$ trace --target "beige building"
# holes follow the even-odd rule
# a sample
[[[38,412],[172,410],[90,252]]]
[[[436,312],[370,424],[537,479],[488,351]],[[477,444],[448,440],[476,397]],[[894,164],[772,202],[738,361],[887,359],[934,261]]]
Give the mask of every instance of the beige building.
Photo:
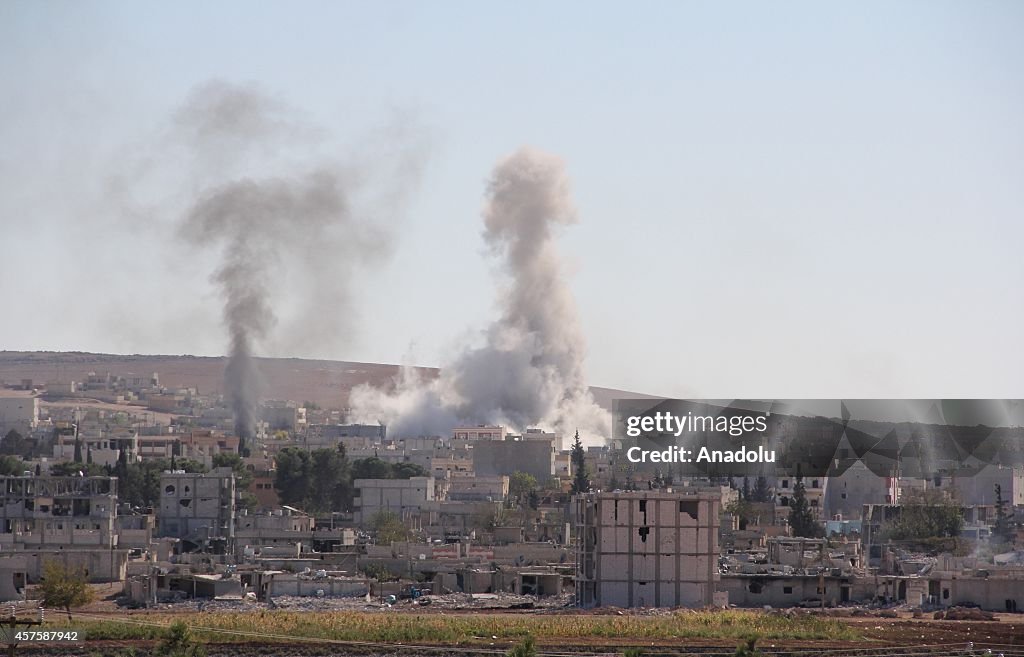
[[[123,578],[128,551],[120,548],[117,527],[117,479],[109,477],[33,476],[0,476],[0,559],[22,556],[20,563],[31,582],[37,581],[47,560],[56,560],[68,566],[83,568],[92,581],[111,581]]]
[[[404,520],[418,520],[425,504],[435,499],[435,481],[433,477],[412,477],[408,479],[357,479],[353,482],[356,493],[354,500],[354,521],[361,526],[368,522],[379,511],[389,511],[395,513]]]
[[[165,472],[160,477],[160,501],[157,513],[158,536],[183,538],[195,542],[217,539],[232,540],[234,532],[235,500],[236,493],[234,472],[229,468],[217,468],[208,473],[187,473],[183,471]]]
[[[454,440],[472,441],[485,440],[504,440],[507,434],[506,428],[502,426],[496,426],[480,425],[478,426],[471,426],[457,427],[453,429],[452,436]]]
[[[577,603],[582,606],[655,607],[698,606],[725,603],[722,595],[716,596],[719,548],[718,544],[720,495],[716,492],[679,493],[667,491],[590,493],[574,497],[577,541]]]

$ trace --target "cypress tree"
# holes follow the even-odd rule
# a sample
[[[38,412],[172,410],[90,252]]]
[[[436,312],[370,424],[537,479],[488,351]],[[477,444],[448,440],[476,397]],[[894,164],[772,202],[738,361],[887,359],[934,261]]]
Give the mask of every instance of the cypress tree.
[[[571,453],[571,461],[574,472],[573,482],[571,490],[573,494],[587,493],[590,489],[590,481],[586,470],[585,453],[580,438],[578,428],[575,433],[575,437]]]

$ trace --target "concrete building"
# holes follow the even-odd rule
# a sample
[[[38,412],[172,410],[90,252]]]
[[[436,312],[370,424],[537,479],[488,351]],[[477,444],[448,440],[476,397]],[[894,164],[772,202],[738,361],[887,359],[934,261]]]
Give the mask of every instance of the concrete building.
[[[519,471],[532,475],[540,482],[548,482],[555,473],[555,458],[554,439],[549,436],[527,440],[507,438],[503,440],[481,440],[472,445],[473,470],[479,476],[510,476]]]
[[[447,479],[448,484],[446,498],[451,501],[466,501],[473,502],[504,501],[509,493],[509,476],[486,476],[471,474],[456,474]]]
[[[824,495],[824,502],[827,519],[834,520],[853,520],[860,519],[864,504],[893,504],[899,499],[899,489],[894,478],[873,473],[863,462],[856,460],[841,474],[830,477]]]
[[[23,395],[0,396],[0,438],[12,429],[27,437],[39,422],[39,401],[37,397]]]
[[[262,407],[262,418],[267,424],[271,431],[283,430],[294,431],[306,425],[306,409],[293,401],[285,401],[267,400]]]
[[[361,527],[380,511],[392,511],[404,520],[419,520],[421,512],[425,504],[434,500],[435,480],[431,477],[412,477],[408,479],[355,479],[354,486],[356,493],[354,500],[354,522]]]
[[[17,556],[25,557],[18,567],[24,569],[30,581],[37,581],[47,560],[56,560],[68,566],[84,568],[91,581],[104,582],[123,578],[128,551],[120,549],[117,528],[117,479],[110,477],[0,476],[0,560]]]
[[[81,431],[77,434],[57,433],[53,447],[53,458],[58,461],[74,461],[77,442],[81,452],[83,462],[106,466],[116,466],[122,450],[130,464],[139,461],[138,435],[136,431],[129,429],[97,429],[89,432]]]
[[[472,426],[454,427],[452,435],[453,439],[466,441],[495,440],[505,440],[507,433],[506,428],[502,426],[479,425],[477,426]]]
[[[229,468],[218,468],[208,473],[186,473],[182,471],[164,472],[160,479],[160,502],[157,512],[158,537],[174,537],[188,540],[196,544],[217,540],[230,542],[234,534],[235,499],[236,493],[234,472]]]
[[[722,595],[715,596],[718,575],[719,494],[710,492],[678,493],[667,491],[650,491],[591,493],[574,497],[577,541],[577,603],[582,606],[655,607],[697,606],[725,603]]]
[[[827,477],[803,477],[802,482],[805,489],[805,495],[809,506],[816,519],[820,522],[824,519],[824,503],[828,481]],[[794,494],[797,483],[796,477],[786,476],[775,478],[773,488],[777,510],[776,515],[784,515],[789,513],[789,504]]]

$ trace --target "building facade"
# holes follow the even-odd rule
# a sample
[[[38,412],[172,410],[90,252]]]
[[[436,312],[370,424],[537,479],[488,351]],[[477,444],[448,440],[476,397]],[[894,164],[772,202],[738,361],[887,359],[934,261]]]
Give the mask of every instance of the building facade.
[[[574,497],[577,542],[576,587],[577,603],[582,606],[653,607],[702,606],[722,602],[716,592],[719,548],[718,544],[720,496],[714,492],[676,493],[668,491],[634,491],[627,492],[590,493]]]

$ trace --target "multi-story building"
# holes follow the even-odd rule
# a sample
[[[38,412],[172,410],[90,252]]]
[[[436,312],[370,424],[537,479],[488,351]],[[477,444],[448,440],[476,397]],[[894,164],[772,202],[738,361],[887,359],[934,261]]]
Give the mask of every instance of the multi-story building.
[[[15,554],[26,557],[29,581],[37,581],[47,560],[55,560],[67,566],[82,568],[92,581],[111,581],[123,578],[128,552],[119,548],[117,525],[117,479],[109,477],[47,476],[0,476],[0,558]]]
[[[408,479],[355,479],[354,486],[356,493],[354,500],[354,521],[361,526],[366,523],[379,511],[390,511],[402,518],[415,524],[425,503],[435,500],[435,481],[433,477],[412,477]]]
[[[59,432],[55,437],[53,448],[53,456],[58,461],[71,461],[75,459],[76,449],[81,451],[81,462],[112,466],[116,464],[123,452],[129,463],[139,461],[138,435],[135,430],[124,428],[107,429],[102,427],[86,432]]]
[[[824,508],[824,502],[828,481],[828,477],[815,476],[802,478],[806,498],[811,511],[819,522],[825,519]],[[796,489],[797,479],[789,475],[775,477],[773,488],[777,508],[776,515],[780,516],[788,513],[788,508]]]
[[[718,544],[720,495],[716,492],[679,493],[666,491],[649,491],[590,493],[574,497],[577,541],[576,600],[583,607],[606,606],[630,607],[647,606],[671,607],[709,605],[724,602],[721,595],[716,596],[719,548]]]
[[[182,471],[164,472],[160,479],[160,501],[157,513],[157,524],[158,536],[186,539],[195,543],[223,540],[230,542],[233,538],[236,488],[234,472],[229,468],[217,468],[208,473],[186,473]]]
[[[293,431],[306,425],[306,409],[293,401],[287,401],[267,400],[262,407],[262,419],[267,423],[270,431],[282,430]]]
[[[483,440],[504,440],[507,434],[506,428],[502,426],[479,425],[477,426],[472,426],[454,427],[452,434],[453,440],[470,441],[468,442]]]
[[[473,459],[473,470],[478,475],[492,476],[503,475],[510,476],[518,471],[527,473],[536,478],[538,482],[548,482],[555,473],[555,458],[554,439],[550,436],[542,438],[537,437],[526,440],[507,437],[503,440],[483,440],[473,443],[471,451]]]
[[[39,402],[38,397],[22,395],[14,396],[0,396],[0,438],[12,429],[27,437],[39,422]]]

